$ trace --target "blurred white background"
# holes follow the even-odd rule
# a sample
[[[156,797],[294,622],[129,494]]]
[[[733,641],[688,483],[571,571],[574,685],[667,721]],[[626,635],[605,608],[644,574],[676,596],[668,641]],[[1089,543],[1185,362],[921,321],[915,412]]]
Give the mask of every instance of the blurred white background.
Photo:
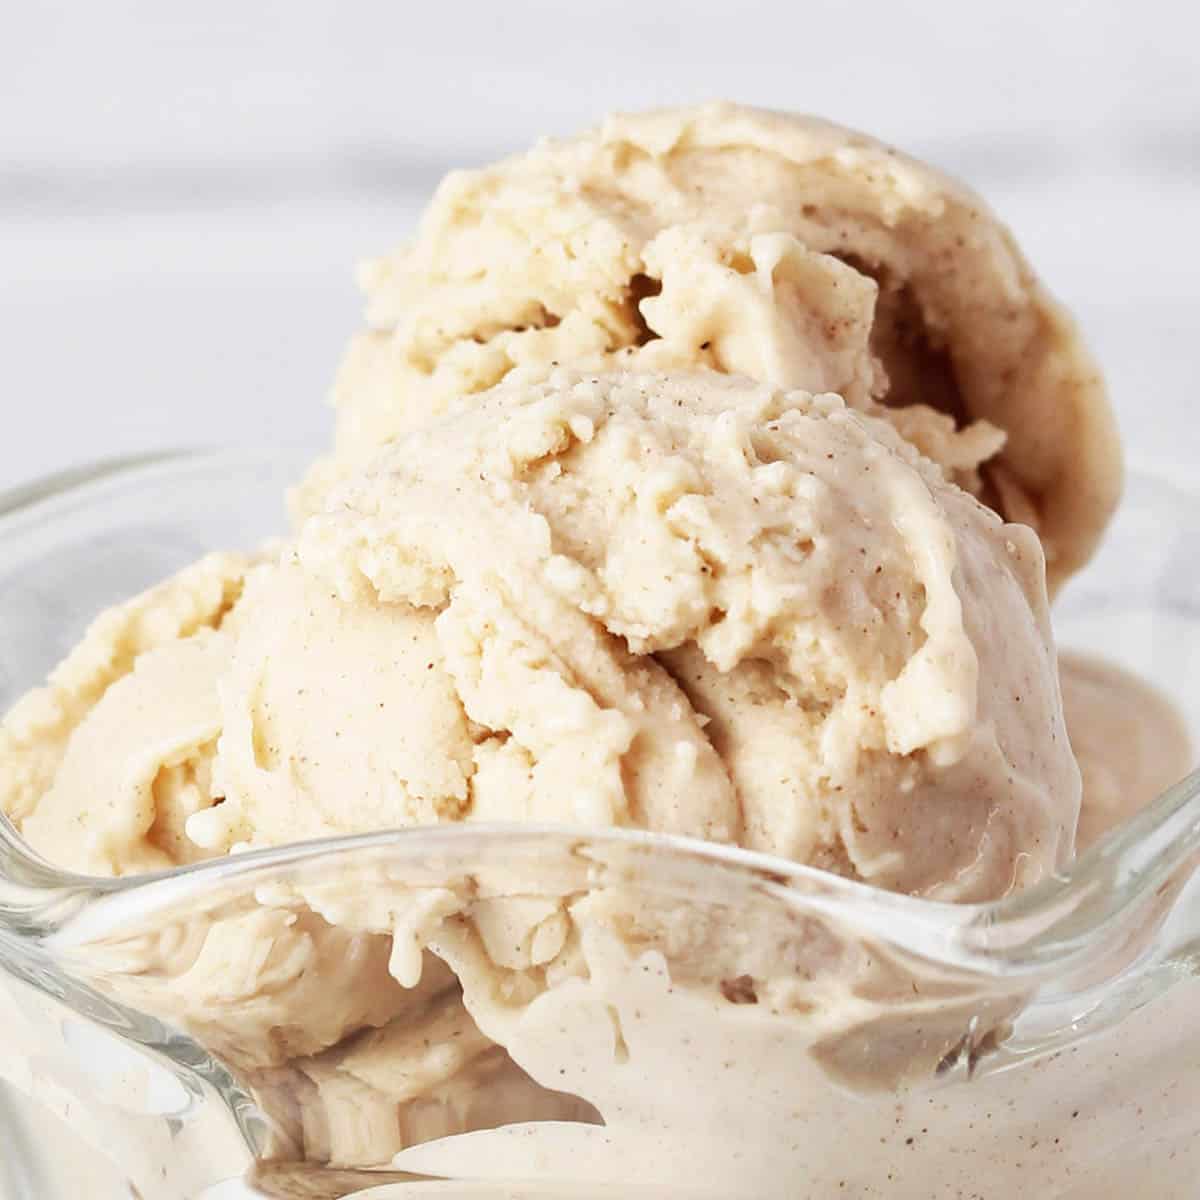
[[[611,109],[721,97],[828,114],[931,158],[976,184],[1014,228],[1052,288],[1074,306],[1106,366],[1133,454],[1187,468],[1200,457],[1200,426],[1191,403],[1200,329],[1200,20],[1176,0],[1076,3],[779,3],[707,0],[424,4],[221,0],[193,3],[8,4],[0,44],[0,336],[4,365],[0,489],[91,458],[181,444],[324,440],[331,420],[323,402],[343,340],[359,319],[351,266],[403,238],[441,172],[523,147],[541,132],[568,132]]]

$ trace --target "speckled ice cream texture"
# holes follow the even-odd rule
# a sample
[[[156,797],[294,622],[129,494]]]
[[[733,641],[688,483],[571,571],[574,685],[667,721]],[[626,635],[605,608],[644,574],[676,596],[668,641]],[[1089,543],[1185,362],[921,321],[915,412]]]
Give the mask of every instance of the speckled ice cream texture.
[[[1010,518],[1037,527],[1046,549],[1052,589],[1089,557],[1121,490],[1120,448],[1099,372],[1069,318],[1046,293],[1010,236],[980,197],[947,176],[864,135],[812,118],[717,103],[696,108],[617,116],[577,138],[550,142],[489,167],[447,175],[411,243],[363,268],[368,329],[353,340],[335,385],[337,452],[316,468],[300,504],[315,505],[331,479],[364,463],[384,439],[424,422],[460,395],[487,389],[516,367],[548,372],[554,364],[663,370],[702,366],[788,388],[838,392],[856,409],[884,404],[902,432]]]
[[[1046,607],[1045,552],[1053,587],[1088,557],[1119,491],[1119,456],[1101,383],[1075,333],[977,196],[888,148],[824,122],[723,106],[611,119],[597,131],[443,183],[412,246],[367,268],[368,330],[355,339],[337,381],[338,443],[297,496],[305,518],[284,548],[251,558],[217,554],[99,619],[75,653],[0,726],[0,803],[35,847],[66,867],[123,875],[326,834],[492,820],[653,829],[764,850],[878,885],[946,900],[990,899],[1043,878],[1071,856],[1081,785],[1065,732]],[[447,891],[414,907],[352,879],[300,897],[263,897],[261,908],[142,948],[161,1008],[259,1083],[284,1075],[306,1155],[374,1164],[418,1140],[505,1119],[587,1116],[587,1102],[550,1093],[523,1073],[546,1039],[495,1007],[498,979],[527,1002],[580,970],[577,917],[542,896],[488,904]],[[817,1018],[847,1021],[829,994]]]
[[[515,377],[390,446],[362,476],[341,486],[276,561],[250,568],[233,609],[209,605],[219,623],[140,655],[63,739],[54,780],[20,823],[34,847],[77,868],[106,873],[317,836],[468,819],[627,825],[745,845],[889,887],[951,899],[992,898],[1043,876],[1069,857],[1078,809],[1079,779],[1063,728],[1037,539],[1027,527],[1006,525],[899,437],[888,422],[848,408],[837,396],[783,391],[710,371],[584,375],[559,370],[543,383]],[[154,805],[155,788],[174,796],[185,779],[195,797],[183,821]],[[45,753],[45,739],[27,735],[6,770]]]

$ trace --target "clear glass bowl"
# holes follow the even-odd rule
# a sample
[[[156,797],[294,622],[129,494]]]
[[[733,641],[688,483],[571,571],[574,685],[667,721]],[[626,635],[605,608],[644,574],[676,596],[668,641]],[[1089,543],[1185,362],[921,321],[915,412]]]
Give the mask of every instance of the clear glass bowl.
[[[1200,781],[1181,783],[1078,861],[1066,875],[1000,904],[953,906],[893,895],[759,854],[636,832],[469,826],[387,833],[237,856],[165,874],[109,882],[67,875],[36,859],[0,821],[0,1197],[11,1200],[105,1197],[181,1198],[393,1196],[918,1197],[1193,1197],[1200,1168],[1200,879]],[[0,708],[43,679],[98,612],[214,548],[249,547],[286,526],[280,498],[309,456],[278,451],[183,456],[103,467],[7,498],[0,522]],[[1167,481],[1136,474],[1103,553],[1060,599],[1055,616],[1061,644],[1104,654],[1156,681],[1200,728],[1200,500]]]

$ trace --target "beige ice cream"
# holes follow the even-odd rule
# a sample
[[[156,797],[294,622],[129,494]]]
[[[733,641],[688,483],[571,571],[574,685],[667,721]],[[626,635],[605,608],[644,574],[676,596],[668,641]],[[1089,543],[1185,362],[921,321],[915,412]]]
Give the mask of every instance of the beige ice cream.
[[[369,329],[354,340],[336,383],[337,451],[311,478],[305,501],[310,506],[333,478],[365,462],[382,441],[441,412],[455,397],[489,388],[516,366],[547,372],[553,363],[660,370],[705,366],[787,388],[838,392],[856,409],[886,403],[901,431],[1011,519],[1031,523],[1043,537],[1053,587],[1087,558],[1114,507],[1120,485],[1120,450],[1099,374],[1068,317],[1048,297],[1014,243],[980,198],[940,173],[867,137],[820,120],[717,104],[699,108],[609,118],[599,129],[476,171],[454,172],[442,183],[412,244],[364,269]]]
[[[103,875],[159,869],[201,857],[183,830],[190,815],[213,802],[209,769],[220,727],[215,681],[229,644],[219,629],[240,595],[251,560],[237,554],[211,555],[173,578],[97,618],[85,637],[42,686],[23,697],[0,726],[0,806],[19,828],[51,822],[56,812],[63,827],[37,839],[48,857],[68,867]],[[98,707],[106,715],[98,727],[93,717]]]
[[[994,898],[1045,877],[1071,855],[1080,781],[1062,723],[1039,543],[1029,528],[1004,524],[882,421],[830,395],[790,392],[713,372],[587,374],[559,369],[544,380],[519,374],[401,439],[334,493],[285,548],[257,562],[214,557],[102,619],[47,687],[10,713],[0,738],[2,804],[36,850],[77,871],[118,874],[301,838],[448,822],[499,821],[604,828],[622,825],[743,845],[890,888],[951,900]],[[702,924],[604,901],[582,908],[538,882],[473,881],[415,890],[411,876],[361,875],[256,894],[253,903],[155,932],[118,951],[126,1001],[178,1020],[247,1078],[280,1125],[283,1152],[343,1164],[380,1163],[415,1143],[516,1119],[597,1120],[587,1085],[562,1096],[538,1056],[513,1059],[528,1032],[523,1012],[544,990],[591,973],[595,922],[672,927],[678,983],[692,962],[716,969],[734,1004],[766,946],[723,947]],[[817,1005],[826,1070],[863,1075],[854,1050],[896,983],[871,960],[839,967],[844,1003]],[[930,1068],[961,1037],[960,1018],[923,1010],[920,1062]],[[891,1033],[871,1070],[889,1079],[917,1049]],[[821,941],[790,952],[813,970],[842,960]],[[781,1014],[810,1010],[784,985],[764,995]]]
[[[1065,717],[1072,747],[1081,768],[1083,793],[1078,833],[1078,849],[1083,849],[1136,813],[1186,775],[1195,765],[1195,754],[1186,724],[1172,703],[1149,683],[1103,660],[1079,654],[1066,654],[1059,660]]]
[[[573,375],[559,370],[544,384],[517,377],[399,441],[312,517],[277,561],[250,571],[234,608],[208,604],[209,622],[129,660],[126,676],[79,695],[70,669],[41,705],[77,719],[50,744],[28,703],[6,727],[7,806],[34,847],[75,868],[106,874],[297,839],[464,819],[630,826],[740,844],[896,889],[951,899],[992,898],[1042,877],[1070,856],[1080,783],[1062,724],[1037,538],[1025,527],[1007,525],[945,479],[883,420],[847,408],[838,397],[785,392],[714,373]],[[27,779],[46,784],[33,801]]]
[[[296,536],[257,557],[214,556],[100,619],[65,663],[0,724],[0,805],[36,850],[75,871],[117,876],[306,839],[395,828],[495,822],[651,830],[761,851],[891,890],[949,902],[993,899],[1046,878],[1073,855],[1081,779],[1065,728],[1045,590],[1087,558],[1114,504],[1121,474],[1111,420],[1093,364],[1004,231],[970,192],[870,139],[813,120],[714,106],[611,120],[595,133],[444,182],[412,246],[366,271],[369,331],[356,338],[337,381],[338,446],[303,487]],[[753,895],[736,930],[596,884],[589,865],[501,862],[454,879],[381,865],[259,889],[110,947],[121,999],[181,1024],[232,1066],[277,1121],[281,1154],[346,1165],[382,1164],[428,1140],[522,1120],[583,1123],[562,1134],[565,1158],[595,1151],[597,1121],[644,1136],[642,1166],[735,1182],[745,1168],[726,1155],[728,1104],[712,1086],[731,1044],[746,1047],[738,1143],[757,1148],[756,1195],[787,1176],[797,1147],[769,1144],[772,1111],[815,1129],[835,1079],[837,1127],[852,1127],[856,1093],[985,1053],[1020,998],[966,993],[784,910],[756,925]],[[697,1155],[655,1125],[654,1081],[666,1079],[695,1102]],[[557,1162],[553,1127],[538,1162]]]

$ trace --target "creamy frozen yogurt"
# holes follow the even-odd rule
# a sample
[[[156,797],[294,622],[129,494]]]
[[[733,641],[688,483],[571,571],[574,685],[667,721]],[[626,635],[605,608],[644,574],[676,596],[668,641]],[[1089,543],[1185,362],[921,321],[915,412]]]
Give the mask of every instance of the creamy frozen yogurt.
[[[1113,765],[1118,693],[1102,669],[1074,663],[1061,691],[1046,594],[1088,558],[1118,496],[1120,456],[1101,382],[1076,333],[978,197],[890,148],[823,122],[718,105],[611,120],[585,136],[444,181],[412,245],[366,269],[369,329],[352,344],[336,384],[337,445],[299,490],[294,536],[253,556],[214,555],[97,620],[73,654],[0,723],[0,806],[37,851],[74,871],[114,877],[325,836],[502,822],[535,840],[471,860],[383,856],[211,895],[92,948],[120,1000],[180,1025],[229,1065],[269,1117],[277,1156],[347,1168],[384,1165],[436,1175],[452,1161],[553,1178],[582,1163],[596,1180],[789,1197],[793,1173],[820,1148],[813,1186],[926,1197],[927,1170],[897,1177],[835,1133],[859,1127],[873,1144],[902,1136],[961,1146],[981,1111],[898,1091],[908,1081],[974,1071],[1001,1043],[1026,985],[1003,986],[883,953],[870,932],[795,912],[772,869],[732,884],[708,861],[709,897],[670,854],[647,870],[633,842],[604,843],[612,828],[685,836],[825,869],[791,887],[875,887],[938,901],[987,901],[1036,884],[1187,764],[1166,709],[1143,702],[1136,753]],[[1030,1121],[1063,1124],[1062,1100],[1041,1098]],[[1068,1185],[1050,1142],[1028,1161]],[[967,1163],[941,1172],[950,1196],[971,1185]],[[536,842],[543,825],[571,828],[580,842]],[[1063,1095],[1078,1096],[1083,1074],[1065,1066]]]
[[[992,898],[1041,878],[1071,855],[1080,780],[1061,718],[1038,540],[1026,526],[1004,525],[877,417],[849,409],[838,396],[788,392],[712,372],[572,374],[560,369],[544,384],[517,376],[391,445],[364,474],[339,488],[276,560],[246,571],[241,561],[207,563],[129,609],[135,631],[159,612],[166,640],[124,660],[126,673],[103,689],[68,663],[57,686],[21,707],[5,726],[6,805],[35,849],[81,870],[108,874],[307,838],[464,819],[638,827],[743,845],[891,888],[952,900]],[[113,614],[85,644],[115,675],[121,664],[103,638],[123,626]],[[166,602],[200,584],[210,592],[183,624]]]
[[[1068,317],[1046,294],[1010,237],[978,196],[942,174],[866,136],[817,120],[716,103],[702,108],[614,117],[578,139],[543,143],[529,153],[477,171],[454,172],[442,183],[412,243],[363,270],[369,328],[353,341],[335,386],[338,448],[310,481],[306,504],[337,475],[368,460],[381,441],[422,423],[457,397],[489,388],[516,366],[548,372],[554,363],[667,371],[702,366],[788,388],[838,392],[856,409],[885,404],[903,433],[1008,517],[1037,527],[1046,550],[1052,588],[1088,557],[1117,500],[1121,477],[1118,441],[1099,374]]]
[[[496,821],[603,828],[628,826],[741,845],[882,886],[948,900],[996,898],[1048,875],[1071,856],[1081,785],[1061,715],[1039,540],[961,491],[886,422],[831,395],[788,391],[711,371],[582,373],[558,369],[545,380],[520,373],[397,440],[331,496],[280,551],[256,561],[214,557],[100,620],[47,687],[20,704],[3,725],[4,805],[34,849],[84,873],[118,874],[305,838],[447,822]],[[163,1009],[251,1078],[297,1154],[340,1163],[381,1163],[411,1144],[516,1118],[596,1119],[587,1087],[562,1096],[509,1057],[506,1010],[589,963],[585,912],[531,883],[486,903],[478,882],[420,892],[359,878],[289,891],[122,950],[154,984],[137,1003]],[[675,922],[678,973],[689,957],[717,964],[725,952],[689,920],[626,911],[614,921]],[[851,1028],[891,994],[888,974],[858,965]],[[962,1036],[955,1016],[935,1040],[923,1011],[926,1068]],[[890,1077],[910,1050],[894,1030],[868,1073]],[[755,954],[730,962],[722,987],[744,991]],[[487,1000],[500,985],[516,989],[500,1012]]]
[[[1084,785],[1078,833],[1078,847],[1081,851],[1134,814],[1182,778],[1195,766],[1195,753],[1186,724],[1172,703],[1149,683],[1099,658],[1067,653],[1059,659],[1065,717],[1072,746],[1079,763]]]

